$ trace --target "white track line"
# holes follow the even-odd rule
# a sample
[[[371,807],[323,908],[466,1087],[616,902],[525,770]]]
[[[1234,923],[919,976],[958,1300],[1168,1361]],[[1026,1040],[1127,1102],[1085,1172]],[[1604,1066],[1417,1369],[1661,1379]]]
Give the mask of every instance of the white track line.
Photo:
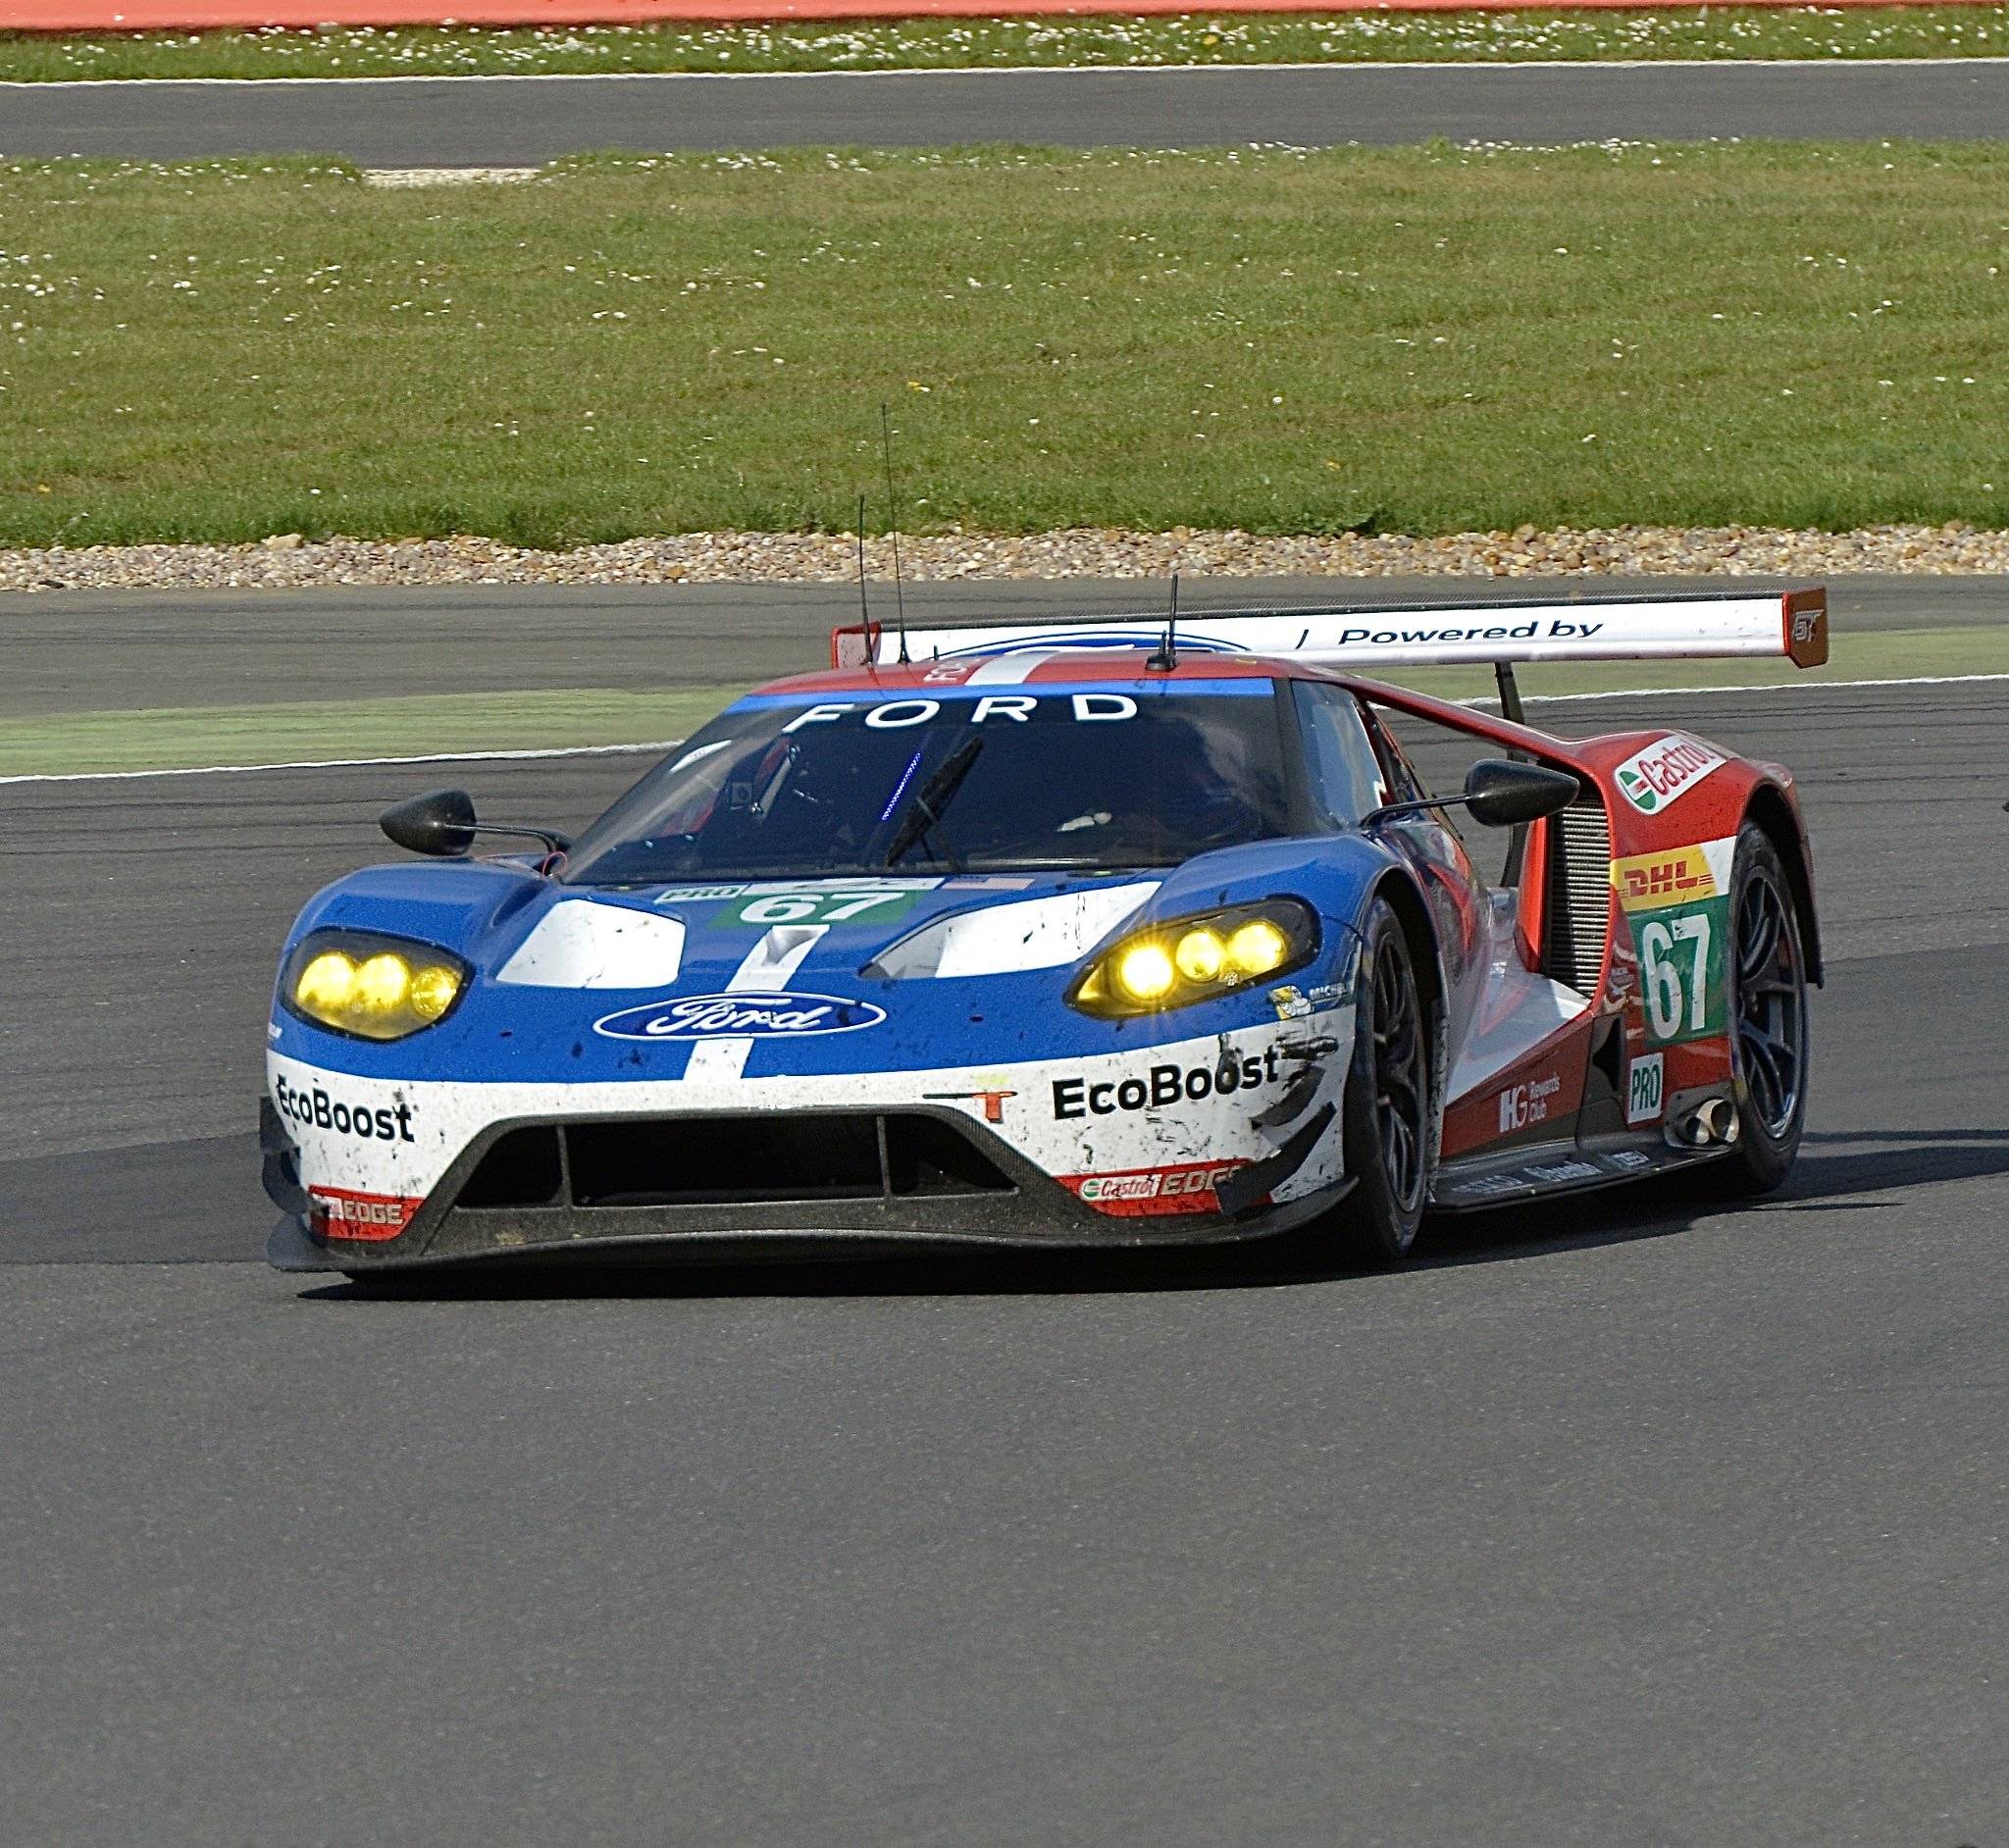
[[[2009,681],[2009,672],[1933,677],[1926,676],[1896,679],[1760,684],[1683,688],[1659,688],[1598,692],[1570,694],[1522,695],[1523,704],[1620,699],[1662,695],[1670,696],[1710,693],[1802,693],[1828,690],[1859,690],[1877,688],[1947,685]],[[1497,705],[1497,697],[1470,702]]]
[[[87,773],[35,773],[0,776],[0,785],[13,785],[258,773],[292,770],[547,759],[584,755],[640,754],[664,751],[685,741],[681,739],[648,743],[592,746],[510,749],[326,760],[300,760],[255,764],[222,764],[192,767]]]
[[[1785,59],[1432,60],[1168,65],[1105,65],[922,66],[854,70],[755,72],[749,71],[434,74],[249,78],[192,77],[4,80],[0,90],[57,90],[103,87],[123,89],[226,86],[236,88],[383,85],[449,82],[535,83],[607,83],[691,80],[712,83],[841,77],[860,80],[963,76],[1011,77],[1037,76],[1177,75],[1236,73],[1511,70],[1629,71],[1668,69],[1806,68],[1811,70],[1993,66],[2009,63],[2009,57],[1976,57],[1851,59],[1795,58]]]
[[[223,764],[183,768],[87,773],[36,773],[0,776],[0,786],[232,774],[250,774],[288,770],[349,768],[445,763],[550,759],[583,755],[641,754],[667,750],[684,742],[680,739],[642,744],[462,752],[327,760],[306,760],[241,765]],[[1902,679],[1688,688],[1647,688],[1570,694],[1523,695],[1523,705],[1661,696],[1763,693],[1810,693],[1823,691],[2009,682],[2009,672]],[[1496,706],[1497,699],[1476,698],[1463,703]]]

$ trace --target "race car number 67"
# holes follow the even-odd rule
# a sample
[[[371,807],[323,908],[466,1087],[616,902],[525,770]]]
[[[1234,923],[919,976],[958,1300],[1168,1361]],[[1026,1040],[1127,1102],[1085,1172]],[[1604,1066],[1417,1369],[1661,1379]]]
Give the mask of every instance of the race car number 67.
[[[1705,1029],[1707,999],[1706,973],[1711,923],[1705,914],[1696,913],[1665,923],[1656,920],[1645,925],[1640,934],[1644,997],[1655,1038],[1670,1039],[1679,1031],[1685,1010],[1690,1031],[1700,1033]],[[1691,974],[1684,1004],[1682,974],[1675,961],[1676,946],[1693,943]]]
[[[899,901],[905,895],[899,893],[878,893],[856,898],[834,895],[841,901],[832,903],[832,895],[784,895],[757,899],[743,906],[738,915],[746,923],[766,924],[802,921],[820,916],[824,921],[844,921],[858,917],[869,910]]]

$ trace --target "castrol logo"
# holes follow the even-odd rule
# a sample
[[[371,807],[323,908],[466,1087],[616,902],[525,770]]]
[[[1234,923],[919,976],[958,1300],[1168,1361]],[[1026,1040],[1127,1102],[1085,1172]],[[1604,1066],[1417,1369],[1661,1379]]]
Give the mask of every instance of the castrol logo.
[[[1615,774],[1621,792],[1638,812],[1652,814],[1663,809],[1727,760],[1705,744],[1682,735],[1667,735],[1620,765]]]

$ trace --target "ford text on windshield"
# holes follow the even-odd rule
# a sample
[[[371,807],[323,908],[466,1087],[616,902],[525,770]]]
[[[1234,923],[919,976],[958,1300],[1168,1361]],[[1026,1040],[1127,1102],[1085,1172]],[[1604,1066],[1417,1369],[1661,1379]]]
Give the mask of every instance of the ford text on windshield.
[[[899,698],[868,692],[752,695],[728,709],[612,806],[577,844],[563,878],[584,885],[644,885],[672,880],[934,871],[1083,871],[1173,865],[1204,851],[1291,832],[1275,687],[1266,678],[993,689],[963,686]]]

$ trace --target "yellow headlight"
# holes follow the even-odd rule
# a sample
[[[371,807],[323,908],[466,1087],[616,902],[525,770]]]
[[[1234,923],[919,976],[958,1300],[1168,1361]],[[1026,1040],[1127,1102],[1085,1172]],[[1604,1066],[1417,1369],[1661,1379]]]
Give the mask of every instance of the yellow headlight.
[[[402,956],[387,951],[370,957],[357,969],[354,1005],[367,1012],[388,1014],[404,1005],[411,985],[411,968]]]
[[[1250,977],[1261,976],[1279,967],[1290,955],[1290,944],[1283,931],[1265,919],[1254,919],[1238,927],[1227,941],[1226,956],[1237,972]]]
[[[1222,972],[1225,951],[1221,939],[1211,930],[1203,928],[1189,931],[1180,938],[1174,952],[1174,959],[1179,973],[1189,982],[1205,984],[1218,980]]]
[[[411,981],[409,1003],[413,1012],[428,1022],[438,1019],[452,1004],[460,984],[457,971],[442,965],[427,965],[416,972]]]
[[[1083,969],[1067,993],[1068,1003],[1086,1014],[1110,1019],[1161,1013],[1195,1004],[1231,1000],[1241,984],[1275,977],[1313,961],[1319,950],[1317,915],[1303,900],[1282,896],[1139,926],[1136,934],[1111,945]]]
[[[355,933],[357,941],[312,948],[289,979],[288,1005],[306,1017],[337,1031],[380,1042],[399,1039],[440,1021],[455,1005],[469,974],[451,953],[415,945],[407,951],[369,942],[366,933]]]
[[[296,984],[294,1000],[304,1008],[319,1015],[344,1010],[353,997],[357,970],[349,958],[337,951],[328,951],[314,957],[301,972]]]
[[[1116,976],[1119,985],[1132,999],[1143,1001],[1155,1001],[1170,992],[1177,978],[1172,959],[1161,946],[1154,942],[1146,942],[1134,946],[1125,951],[1117,962]]]

